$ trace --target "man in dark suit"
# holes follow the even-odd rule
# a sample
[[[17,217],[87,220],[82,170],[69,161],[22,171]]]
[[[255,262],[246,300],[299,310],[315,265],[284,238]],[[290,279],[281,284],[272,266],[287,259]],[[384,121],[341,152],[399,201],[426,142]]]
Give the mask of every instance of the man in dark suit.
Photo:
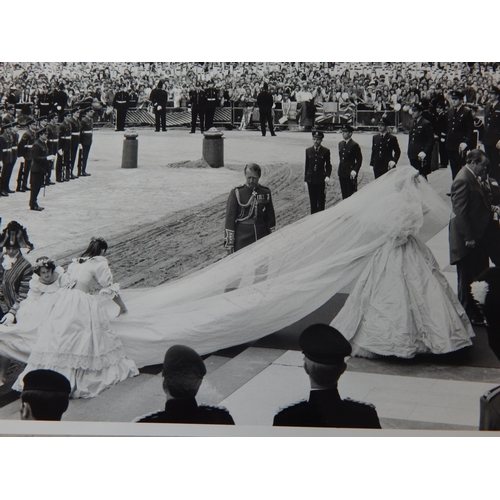
[[[458,298],[472,323],[482,325],[484,320],[471,294],[470,284],[490,265],[488,261],[494,234],[494,224],[499,222],[493,219],[492,203],[490,196],[483,182],[486,177],[489,161],[485,153],[478,149],[474,149],[468,153],[465,167],[460,170],[452,184],[451,195],[452,206],[455,216],[450,220],[449,228],[450,264],[456,265],[458,281]]]
[[[190,97],[189,102],[191,106],[191,129],[190,133],[195,133],[196,127],[197,118],[199,118],[200,124],[200,130],[202,134],[204,131],[205,107],[206,98],[204,90],[203,91],[199,82],[196,82],[195,86],[195,90],[191,90],[189,97]]]
[[[304,178],[309,195],[311,211],[312,214],[321,211],[325,210],[326,186],[330,179],[332,170],[331,157],[330,150],[321,145],[324,135],[322,131],[316,131],[312,133],[313,141],[313,146],[306,149],[305,174]]]
[[[357,181],[358,173],[361,167],[362,161],[362,155],[360,146],[352,138],[354,128],[347,124],[342,127],[342,135],[344,140],[339,143],[339,156],[340,160],[339,165],[338,172],[343,200],[349,197],[357,191]]]
[[[274,103],[272,94],[268,90],[268,85],[265,81],[262,88],[262,91],[258,94],[256,103],[259,108],[261,130],[262,136],[266,136],[266,123],[268,124],[271,136],[275,136],[273,122],[272,107]]]
[[[419,171],[420,175],[427,179],[427,175],[431,173],[431,157],[434,146],[435,140],[433,129],[429,121],[422,117],[423,107],[418,103],[414,103],[411,109],[411,113],[413,117],[413,122],[409,133],[408,154],[409,159],[412,166]]]
[[[203,360],[192,348],[182,345],[174,345],[167,350],[163,365],[163,389],[167,396],[165,409],[139,418],[135,422],[142,423],[170,423],[205,424],[234,425],[234,421],[229,412],[224,408],[202,405],[198,405],[196,398],[199,388],[207,371]]]
[[[304,370],[309,376],[311,388],[309,400],[300,402],[278,412],[274,417],[273,426],[317,427],[362,428],[380,429],[381,427],[377,413],[373,405],[348,399],[341,399],[338,389],[338,380],[347,368],[344,358],[351,354],[351,345],[339,331],[330,326],[322,324],[315,324],[305,329],[298,340],[304,356]]]
[[[124,131],[125,129],[126,116],[129,105],[130,97],[129,93],[126,90],[126,86],[123,82],[119,87],[119,91],[114,96],[112,105],[116,110],[116,131]]]
[[[466,152],[471,149],[474,139],[473,126],[474,128],[474,120],[470,109],[463,105],[463,93],[455,90],[451,92],[451,106],[448,112],[448,126],[446,140],[446,147],[452,173],[453,180],[465,163]]]
[[[389,132],[390,122],[387,118],[384,117],[380,119],[378,125],[379,133],[373,136],[370,166],[376,179],[391,169],[395,167],[400,157],[401,153],[400,147],[397,138]]]
[[[166,109],[168,96],[167,92],[163,88],[164,81],[160,80],[159,81],[156,88],[151,91],[149,99],[152,105],[155,116],[155,131],[158,132],[160,131],[160,122],[162,131],[167,131],[166,126]]]
[[[483,142],[486,154],[490,162],[490,176],[500,183],[500,98],[500,89],[495,86],[491,86],[489,93],[490,100],[485,108],[484,115],[485,122],[484,123],[485,128],[482,142]]]
[[[47,128],[44,127],[36,132],[37,139],[31,150],[31,188],[29,205],[31,210],[40,211],[45,209],[37,204],[37,198],[41,188],[43,186],[45,175],[49,173],[55,156],[53,155],[49,155],[47,143],[48,133]]]

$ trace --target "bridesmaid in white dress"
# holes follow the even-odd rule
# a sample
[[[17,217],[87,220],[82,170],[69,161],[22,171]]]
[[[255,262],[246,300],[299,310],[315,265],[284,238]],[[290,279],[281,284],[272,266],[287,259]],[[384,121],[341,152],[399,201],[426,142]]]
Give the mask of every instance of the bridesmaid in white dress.
[[[51,369],[65,375],[72,385],[72,398],[85,398],[94,397],[108,387],[138,374],[137,366],[126,355],[121,341],[110,328],[109,317],[103,305],[103,298],[111,298],[119,307],[119,315],[128,312],[119,294],[119,285],[114,283],[111,271],[104,255],[107,249],[107,244],[103,238],[92,238],[88,248],[81,257],[73,260],[63,278],[63,287],[58,291],[54,302],[38,329],[36,342],[29,357],[27,368],[20,374],[12,389],[22,390],[22,379],[26,373],[35,369]],[[98,296],[90,292],[97,284],[101,289]]]

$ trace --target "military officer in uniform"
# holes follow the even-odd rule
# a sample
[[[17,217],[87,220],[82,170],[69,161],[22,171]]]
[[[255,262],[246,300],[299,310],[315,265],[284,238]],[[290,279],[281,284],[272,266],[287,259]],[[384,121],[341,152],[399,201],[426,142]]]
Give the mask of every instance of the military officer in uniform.
[[[59,125],[59,131],[58,129],[59,138],[58,147],[59,145],[56,167],[56,181],[59,182],[70,181],[70,166],[71,144],[71,126],[69,122],[69,111],[66,111],[62,114],[63,120]]]
[[[19,139],[19,135],[16,127],[18,122],[14,122],[10,115],[4,115],[2,122],[2,136],[4,137],[6,145],[3,149],[3,154],[2,161],[3,165],[0,180],[0,196],[8,196],[16,191],[11,190],[9,185],[12,174],[17,158],[17,148]]]
[[[24,123],[27,128],[20,140],[18,146],[18,157],[24,158],[20,165],[17,178],[17,184],[16,191],[21,192],[25,192],[31,190],[28,187],[28,179],[30,174],[31,164],[31,149],[36,139],[34,128],[35,120],[31,118]]]
[[[491,86],[489,93],[489,101],[485,108],[484,115],[485,122],[484,124],[485,128],[484,132],[483,141],[486,153],[490,161],[490,175],[500,183],[500,89],[495,86]]]
[[[456,90],[451,92],[451,106],[448,112],[448,124],[446,140],[446,147],[452,172],[452,178],[453,180],[464,165],[467,151],[472,150],[473,138],[473,117],[470,109],[463,105],[463,93]]]
[[[41,188],[43,186],[45,177],[50,170],[55,156],[49,154],[47,142],[48,136],[48,132],[46,127],[36,130],[37,139],[31,150],[31,158],[32,162],[31,173],[31,189],[29,205],[31,210],[40,211],[44,210],[44,208],[38,205],[37,198]]]
[[[345,358],[351,354],[351,345],[339,331],[330,326],[322,324],[315,324],[305,329],[299,337],[299,343],[304,355],[304,369],[309,377],[311,389],[308,400],[300,402],[294,405],[281,410],[274,417],[273,426],[316,427],[361,428],[380,429],[381,427],[377,413],[373,405],[348,399],[342,399],[338,390],[338,380],[347,368]]]
[[[116,111],[116,131],[125,131],[125,126],[127,110],[129,105],[130,98],[129,94],[126,90],[126,86],[123,82],[120,86],[119,91],[115,94],[112,105]]]
[[[250,163],[245,166],[244,172],[246,183],[231,190],[227,202],[225,228],[225,247],[228,253],[232,253],[245,247],[274,231],[276,222],[270,188],[258,184],[261,176],[261,169],[259,165]]]
[[[47,145],[48,143],[48,150],[50,155],[56,155],[55,157],[57,158],[57,154],[59,147],[59,135],[58,116],[55,112],[47,116],[48,122],[47,126],[48,138]],[[47,184],[51,185],[56,183],[51,181],[51,175],[55,165],[54,166],[54,162],[46,177]]]
[[[305,170],[305,175],[304,179],[309,195],[311,214],[325,210],[326,187],[330,179],[332,170],[331,157],[330,150],[321,145],[324,135],[322,131],[315,131],[312,133],[313,141],[313,146],[306,149]]]
[[[68,120],[71,127],[70,154],[69,178],[74,179],[78,178],[74,175],[74,168],[76,163],[80,142],[80,134],[81,124],[79,119],[80,115],[80,110],[77,106],[70,111],[70,114]]]
[[[204,127],[207,131],[214,126],[214,118],[217,105],[218,94],[218,90],[214,86],[213,80],[209,80],[208,87],[205,92],[206,99],[205,102],[205,125]]]
[[[408,156],[411,165],[425,178],[431,173],[431,157],[434,146],[435,140],[433,129],[429,121],[423,118],[422,114],[423,110],[422,106],[418,103],[414,103],[411,108],[411,113],[413,117],[413,122],[409,133]]]
[[[376,179],[391,169],[395,167],[400,157],[401,153],[400,147],[397,138],[389,132],[390,122],[387,118],[382,117],[378,124],[379,133],[373,136],[372,145],[372,150],[370,163],[370,167],[372,170]]]
[[[197,119],[199,116],[201,134],[204,132],[205,106],[206,99],[205,92],[203,91],[199,82],[196,82],[195,89],[190,91],[190,96],[189,102],[191,106],[191,129],[190,133],[195,133]]]
[[[152,105],[155,116],[155,131],[158,132],[160,131],[160,123],[162,131],[167,131],[166,124],[166,111],[168,95],[166,91],[163,88],[164,82],[160,79],[156,88],[151,91],[149,99]]]
[[[81,157],[78,166],[78,176],[90,176],[91,174],[86,171],[89,154],[93,139],[93,108],[89,106],[82,110],[82,115],[80,137],[80,142],[82,149]]]
[[[340,160],[339,164],[338,173],[341,188],[342,198],[345,199],[349,197],[357,191],[357,177],[362,164],[362,153],[359,144],[352,140],[354,128],[347,124],[342,127],[342,133],[343,139],[339,144],[339,156]]]
[[[165,355],[162,372],[163,380],[163,389],[167,397],[165,409],[136,419],[137,423],[169,423],[202,424],[234,425],[234,421],[229,412],[223,408],[197,404],[196,397],[200,386],[207,371],[203,360],[192,348],[182,345],[174,345],[168,349]]]

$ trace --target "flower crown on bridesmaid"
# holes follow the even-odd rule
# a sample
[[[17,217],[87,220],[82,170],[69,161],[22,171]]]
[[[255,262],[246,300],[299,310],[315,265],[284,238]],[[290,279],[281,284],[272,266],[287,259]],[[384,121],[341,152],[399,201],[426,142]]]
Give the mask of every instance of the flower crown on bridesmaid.
[[[99,237],[92,237],[90,241],[92,243],[97,242],[102,243],[106,243],[104,239],[105,238]]]
[[[45,267],[51,269],[51,268],[55,269],[56,265],[56,264],[54,260],[49,258],[50,257],[41,257],[37,259],[35,263],[32,267],[33,271],[39,270],[40,268]]]

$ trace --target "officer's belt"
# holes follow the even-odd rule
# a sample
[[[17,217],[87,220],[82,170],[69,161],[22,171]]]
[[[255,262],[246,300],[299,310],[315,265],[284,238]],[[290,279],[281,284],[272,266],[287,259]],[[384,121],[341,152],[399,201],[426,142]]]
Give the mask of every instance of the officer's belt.
[[[123,104],[127,102],[128,101],[116,101],[117,104]]]
[[[82,130],[81,133],[91,133],[94,131],[90,130]]]
[[[71,135],[73,136],[80,135],[80,132],[73,132]]]
[[[246,219],[248,220],[238,221],[237,222],[238,224],[249,225],[255,225],[256,223],[257,222],[253,219]]]
[[[71,136],[62,136],[61,139],[67,139],[67,140],[71,139]]]

